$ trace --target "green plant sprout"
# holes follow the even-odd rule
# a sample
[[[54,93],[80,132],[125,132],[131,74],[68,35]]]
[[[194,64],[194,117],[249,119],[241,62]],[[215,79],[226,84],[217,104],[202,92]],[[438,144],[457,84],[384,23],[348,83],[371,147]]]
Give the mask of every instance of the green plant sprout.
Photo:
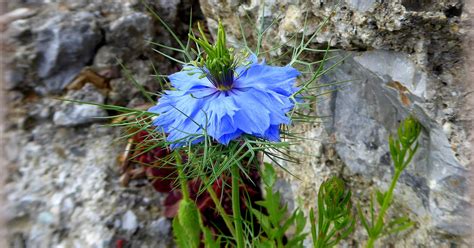
[[[287,218],[287,205],[281,206],[281,197],[279,192],[274,192],[274,188],[276,177],[274,169],[270,164],[265,164],[261,174],[266,196],[264,200],[256,203],[264,209],[260,210],[253,208],[252,211],[259,222],[263,233],[256,238],[252,244],[252,247],[268,247],[283,248],[304,247],[303,242],[309,234],[304,232],[307,220],[302,211],[298,209],[294,210]],[[319,248],[334,247],[342,240],[348,237],[354,230],[356,221],[352,210],[351,197],[351,191],[346,188],[344,182],[337,177],[333,177],[322,184],[319,189],[318,200],[318,207],[317,211],[318,219],[316,220],[314,211],[311,209],[310,214],[311,232],[314,248]],[[289,229],[294,230],[291,237],[284,236]]]
[[[376,191],[376,201],[380,208],[377,218],[376,216],[373,198],[370,202],[370,220],[367,219],[362,212],[360,205],[358,205],[358,212],[362,223],[368,234],[369,238],[366,245],[367,248],[372,248],[378,239],[385,235],[396,233],[407,229],[413,226],[415,224],[407,217],[402,217],[391,220],[387,223],[384,219],[387,212],[392,203],[393,197],[393,192],[396,186],[398,180],[404,169],[409,165],[419,146],[417,140],[421,132],[422,126],[415,118],[410,116],[401,123],[398,129],[396,139],[390,134],[389,141],[389,147],[392,160],[394,164],[394,174],[389,188],[387,192]]]
[[[287,218],[287,205],[280,207],[281,199],[280,193],[273,190],[276,178],[276,174],[272,165],[265,163],[264,168],[262,171],[262,182],[263,180],[266,195],[264,200],[256,203],[265,209],[266,213],[253,207],[252,211],[260,224],[263,232],[254,243],[253,247],[273,247],[277,248],[290,247],[303,247],[303,242],[307,235],[307,233],[303,233],[306,222],[306,218],[303,213],[303,212],[297,209]],[[292,226],[296,227],[293,237],[287,240],[286,244],[284,244],[285,233]]]
[[[313,209],[310,210],[310,218],[312,239],[313,239],[313,248],[321,248],[332,247],[338,244],[341,240],[346,238],[353,232],[355,224],[355,218],[352,211],[351,196],[351,191],[346,188],[344,183],[340,178],[334,177],[324,182],[319,188],[318,199],[318,215],[317,226]]]

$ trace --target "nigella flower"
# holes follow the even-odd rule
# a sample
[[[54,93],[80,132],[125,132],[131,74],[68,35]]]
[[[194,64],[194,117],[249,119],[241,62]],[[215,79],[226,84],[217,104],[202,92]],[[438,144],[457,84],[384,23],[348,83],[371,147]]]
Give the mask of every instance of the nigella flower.
[[[238,138],[243,134],[247,134],[273,141],[280,141],[279,124],[290,124],[290,119],[286,114],[293,108],[295,103],[291,97],[299,89],[295,85],[296,78],[301,74],[297,70],[290,66],[281,67],[268,65],[264,62],[258,62],[256,57],[252,55],[241,66],[224,66],[235,63],[232,61],[225,61],[217,66],[214,65],[222,61],[212,61],[209,54],[204,66],[194,65],[185,66],[182,71],[173,74],[168,77],[174,90],[165,91],[156,106],[150,108],[149,111],[158,114],[153,123],[156,127],[167,134],[167,140],[172,143],[172,148],[185,145],[189,142],[194,143],[202,141],[204,132],[219,143],[227,145],[230,141]],[[220,45],[218,40],[216,46]]]

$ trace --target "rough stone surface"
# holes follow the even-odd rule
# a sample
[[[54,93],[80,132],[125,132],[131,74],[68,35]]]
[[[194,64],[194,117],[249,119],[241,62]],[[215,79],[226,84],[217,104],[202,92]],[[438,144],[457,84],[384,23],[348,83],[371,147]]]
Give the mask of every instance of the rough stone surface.
[[[6,185],[7,199],[8,225],[11,233],[27,247],[107,247],[114,246],[116,240],[123,239],[126,244],[132,243],[140,247],[168,247],[171,238],[156,240],[153,234],[139,230],[150,228],[152,222],[160,216],[162,196],[149,188],[124,188],[120,186],[117,168],[116,157],[122,147],[121,145],[112,145],[119,135],[118,130],[97,126],[89,128],[55,128],[50,124],[40,124],[31,131],[8,132],[7,141],[11,145],[7,147],[13,167],[9,176],[10,183]]]
[[[157,34],[153,20],[136,0],[107,1],[62,1],[58,3],[31,2],[21,16],[15,13],[7,15],[9,21],[2,28],[1,42],[5,45],[7,70],[3,76],[8,82],[5,87],[9,99],[8,103],[5,139],[7,159],[9,163],[7,183],[5,187],[8,236],[9,247],[133,247],[174,247],[170,231],[172,223],[162,215],[164,195],[157,193],[143,181],[131,183],[127,189],[120,184],[120,170],[117,159],[126,145],[120,138],[123,134],[121,130],[102,126],[106,120],[95,118],[108,116],[108,112],[92,105],[83,105],[57,100],[59,98],[103,104],[118,101],[123,105],[136,106],[144,103],[143,96],[136,90],[123,90],[133,88],[131,81],[120,67],[116,57],[145,89],[154,92],[158,91],[160,83],[153,78],[151,63],[163,74],[171,73],[175,65],[150,53],[146,48],[148,39],[171,45],[168,35]],[[175,14],[183,6],[177,1],[154,1],[153,6],[160,10],[173,10]],[[176,16],[167,18],[173,28]],[[120,88],[115,87],[114,80],[120,80]],[[21,3],[11,2],[13,6],[21,7]]]
[[[171,222],[168,218],[162,217],[161,216],[158,220],[154,221],[150,224],[150,233],[156,237],[157,239],[161,239],[169,237],[171,230]]]
[[[365,77],[363,80],[354,80],[347,88],[341,89],[325,102],[332,105],[324,108],[332,110],[333,122],[327,125],[336,140],[336,151],[347,167],[345,178],[350,179],[352,175],[357,174],[370,178],[378,185],[383,188],[388,188],[387,183],[390,179],[390,162],[387,141],[388,134],[396,131],[397,124],[410,113],[420,120],[424,128],[424,132],[420,139],[420,149],[412,164],[399,181],[407,186],[408,190],[399,192],[401,198],[411,198],[411,202],[416,199],[421,204],[413,204],[407,205],[408,209],[417,215],[420,220],[431,219],[432,223],[428,223],[422,227],[430,227],[439,231],[456,235],[468,235],[471,224],[461,221],[469,216],[468,211],[470,204],[466,199],[468,194],[467,171],[456,158],[442,127],[428,116],[416,96],[406,93],[413,103],[406,105],[401,101],[400,92],[389,86],[391,73],[385,75],[389,77],[384,80],[375,74],[362,64],[356,62],[359,56],[355,55],[353,60],[348,59],[332,73],[324,77],[323,82],[335,79],[339,81]],[[410,68],[406,68],[404,72],[410,75]]]
[[[142,86],[146,90],[150,92],[156,92],[160,90],[160,86],[161,82],[151,75],[155,72],[153,72],[152,62],[149,60],[135,60],[134,63],[129,66],[125,69],[123,69],[121,74],[125,77],[110,80],[110,91],[108,95],[108,104],[115,104],[127,106],[131,106],[135,104],[134,102],[130,102],[134,99],[143,99],[143,95],[141,91],[135,86],[133,81],[138,84]],[[160,68],[164,70],[168,70],[170,69],[165,67],[167,66],[159,65],[154,68]],[[126,76],[128,72],[130,75]]]
[[[80,71],[93,58],[96,48],[102,39],[102,35],[93,14],[86,12],[78,12],[71,14],[62,14],[56,15],[44,21],[43,25],[34,30],[36,34],[36,45],[38,65],[38,75],[45,83],[45,92],[57,92],[63,89]]]
[[[123,54],[130,56],[141,54],[149,41],[151,40],[152,22],[151,17],[144,13],[138,12],[134,12],[120,18],[110,23],[106,35],[106,41],[109,45],[117,48],[121,50]]]
[[[99,107],[94,105],[79,104],[72,102],[64,102],[59,106],[57,110],[54,114],[53,119],[54,123],[59,126],[72,126],[89,123],[96,121],[101,121],[100,117],[102,118],[107,116],[107,112]],[[81,90],[69,92],[65,97],[65,99],[73,100],[83,102],[87,102],[99,104],[104,104],[105,98],[92,84],[86,84]]]

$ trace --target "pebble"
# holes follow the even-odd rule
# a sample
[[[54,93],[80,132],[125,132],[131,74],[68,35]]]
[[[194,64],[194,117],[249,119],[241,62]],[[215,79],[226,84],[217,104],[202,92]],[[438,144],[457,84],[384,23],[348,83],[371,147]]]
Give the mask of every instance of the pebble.
[[[158,238],[159,237],[161,238],[168,237],[170,233],[171,229],[171,222],[168,218],[164,217],[160,217],[158,220],[154,221],[150,224],[150,233]]]
[[[127,210],[123,216],[122,217],[122,223],[121,227],[122,229],[127,231],[134,232],[138,227],[138,223],[136,215],[131,210]]]

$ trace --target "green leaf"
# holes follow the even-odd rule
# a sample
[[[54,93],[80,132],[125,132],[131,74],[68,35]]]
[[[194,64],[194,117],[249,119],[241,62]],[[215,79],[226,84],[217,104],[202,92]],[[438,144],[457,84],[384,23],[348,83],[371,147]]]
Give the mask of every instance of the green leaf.
[[[358,214],[360,219],[363,226],[366,230],[370,237],[372,234],[372,229],[367,220],[365,216],[362,211],[362,209],[359,203],[357,205]]]
[[[311,207],[310,214],[310,218],[311,230],[311,234],[313,242],[313,246],[316,247],[317,235],[317,229],[315,217],[314,213],[314,209],[312,208]]]
[[[269,220],[269,217],[256,209],[252,209],[252,212],[257,219],[263,230],[267,235],[272,236],[270,235],[274,232],[273,231],[271,224]]]
[[[305,239],[307,235],[307,233],[303,233],[305,234],[297,235],[296,235],[288,241],[285,247],[291,248],[295,247],[296,248],[303,248],[303,242]]]
[[[294,219],[295,221],[296,216],[297,215],[293,214],[286,220],[285,220],[283,225],[280,225],[280,228],[276,229],[275,237],[281,237],[285,236],[285,232],[289,229],[292,224],[294,224]]]
[[[351,192],[345,186],[344,181],[336,177],[333,177],[322,183],[319,189],[318,198],[318,223],[317,227],[313,222],[314,218],[314,212],[310,211],[310,218],[312,221],[312,233],[314,246],[318,248],[323,247],[330,247],[336,245],[344,236],[348,236],[353,230],[355,219],[352,212],[351,197]]]
[[[385,194],[378,190],[376,192],[376,199],[379,205],[382,206],[384,201]]]
[[[266,187],[273,187],[276,180],[276,174],[272,164],[268,163],[264,163],[264,169],[262,172],[262,179]]]
[[[306,225],[306,217],[305,217],[303,212],[298,210],[296,212],[296,219],[295,217],[296,223],[296,233],[301,233],[304,229]]]
[[[275,243],[270,240],[264,238],[260,238],[262,239],[257,240],[254,245],[254,247],[269,248],[276,248],[276,247]]]
[[[220,237],[215,240],[214,240],[212,232],[206,227],[203,226],[202,228],[204,235],[204,243],[206,248],[220,248]]]
[[[404,217],[401,217],[391,220],[387,226],[384,231],[384,235],[387,235],[397,233],[405,230],[414,226],[415,222],[411,221],[407,216],[402,216]]]

